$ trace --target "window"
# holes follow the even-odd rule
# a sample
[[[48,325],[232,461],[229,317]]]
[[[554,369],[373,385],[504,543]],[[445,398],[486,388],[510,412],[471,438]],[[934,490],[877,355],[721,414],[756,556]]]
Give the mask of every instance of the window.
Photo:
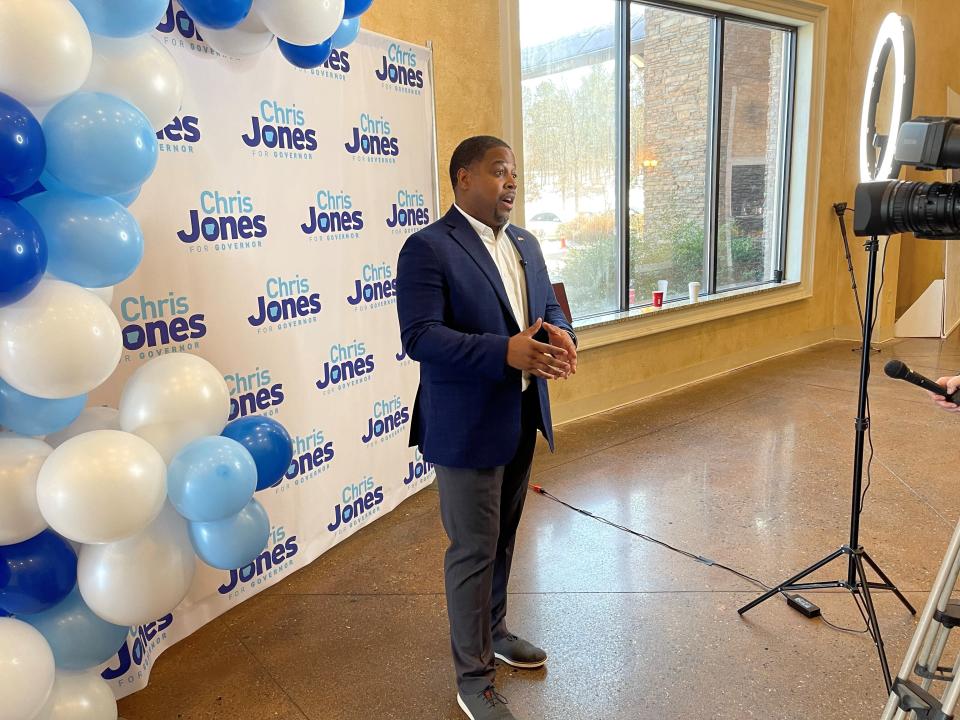
[[[619,0],[519,0],[523,137],[522,185],[529,228],[541,241],[552,280],[564,282],[574,318],[581,319],[652,303],[652,292],[667,285],[667,301],[687,298],[689,282],[700,282],[702,296],[783,280],[785,267],[786,190],[795,34],[793,29],[678,4]]]

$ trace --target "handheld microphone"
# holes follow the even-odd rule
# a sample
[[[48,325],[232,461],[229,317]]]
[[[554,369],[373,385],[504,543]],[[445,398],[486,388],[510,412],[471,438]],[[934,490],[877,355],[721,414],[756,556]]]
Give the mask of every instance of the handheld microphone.
[[[898,360],[890,360],[884,367],[884,371],[889,377],[904,380],[943,397],[946,401],[960,405],[960,390],[955,391],[954,393],[948,394],[945,388],[924,376],[910,370],[906,364]]]

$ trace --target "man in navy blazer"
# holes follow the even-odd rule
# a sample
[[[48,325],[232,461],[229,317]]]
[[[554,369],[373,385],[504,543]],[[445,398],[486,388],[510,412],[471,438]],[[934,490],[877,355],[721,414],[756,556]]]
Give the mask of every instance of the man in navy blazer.
[[[546,652],[506,629],[507,587],[516,534],[528,485],[538,429],[554,449],[547,380],[569,377],[576,369],[576,337],[556,300],[538,241],[531,233],[508,224],[517,193],[516,162],[509,145],[494,137],[480,136],[464,140],[454,152],[449,166],[456,202],[443,218],[407,238],[398,262],[397,304],[403,347],[409,356],[420,363],[420,383],[412,417],[410,445],[420,446],[426,460],[436,465],[442,521],[450,542],[445,558],[445,584],[453,657],[457,675],[458,703],[470,720],[514,719],[494,685],[496,658],[515,667],[536,668],[546,663]]]

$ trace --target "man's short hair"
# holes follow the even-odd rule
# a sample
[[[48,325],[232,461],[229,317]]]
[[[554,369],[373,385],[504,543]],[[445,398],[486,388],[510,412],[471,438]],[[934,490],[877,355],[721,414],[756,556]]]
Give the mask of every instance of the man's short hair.
[[[490,148],[501,147],[511,149],[506,142],[493,136],[483,135],[471,137],[462,141],[456,148],[451,157],[449,172],[452,185],[456,190],[458,173],[461,168],[466,169],[475,162],[481,160]]]

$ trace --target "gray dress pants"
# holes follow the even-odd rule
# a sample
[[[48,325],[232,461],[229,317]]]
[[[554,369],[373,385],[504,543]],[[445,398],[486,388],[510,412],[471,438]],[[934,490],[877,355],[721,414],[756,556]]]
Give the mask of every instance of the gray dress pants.
[[[506,626],[507,588],[516,534],[526,496],[540,415],[536,383],[523,393],[521,438],[515,455],[507,465],[489,468],[454,468],[436,465],[442,523],[451,542],[445,556],[445,587],[453,657],[459,690],[463,695],[480,693],[493,683],[495,675],[493,641],[509,634]]]

